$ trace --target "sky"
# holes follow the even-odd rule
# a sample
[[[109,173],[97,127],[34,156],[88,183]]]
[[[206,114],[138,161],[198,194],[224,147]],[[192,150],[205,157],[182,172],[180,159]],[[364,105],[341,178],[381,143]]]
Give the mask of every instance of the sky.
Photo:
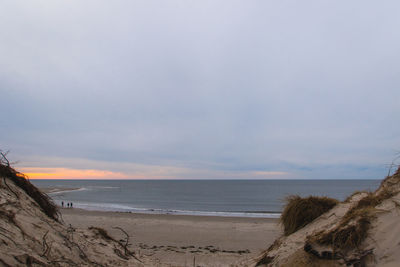
[[[35,178],[155,179],[381,179],[387,174],[389,165],[400,150],[400,53],[400,1],[349,1],[303,1],[169,0],[163,1],[141,0],[128,1],[116,0],[45,0],[29,1],[7,0],[0,3],[0,149],[7,151],[16,168]]]

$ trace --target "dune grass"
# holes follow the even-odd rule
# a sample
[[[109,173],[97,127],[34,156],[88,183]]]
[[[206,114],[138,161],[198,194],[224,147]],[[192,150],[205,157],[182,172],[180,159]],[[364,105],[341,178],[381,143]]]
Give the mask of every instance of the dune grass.
[[[372,208],[363,208],[352,212],[351,216],[349,215],[342,220],[339,225],[332,230],[327,232],[321,232],[315,235],[313,238],[318,244],[325,245],[330,245],[333,249],[342,251],[347,250],[358,248],[367,237],[371,225],[371,221],[375,218]]]
[[[376,217],[376,207],[385,200],[390,198],[395,195],[395,192],[386,187],[384,187],[372,193],[373,192],[368,192],[366,196],[362,198],[351,208],[346,212],[341,221],[335,228],[328,232],[321,232],[312,237],[311,239],[322,245],[331,245],[334,249],[347,250],[358,248],[367,237],[369,229],[370,229],[372,220]]]
[[[355,266],[354,262],[362,266],[372,252],[370,249],[364,250],[362,246],[365,240],[367,239],[373,223],[379,211],[379,205],[386,200],[392,201],[397,209],[400,205],[395,199],[390,199],[400,192],[400,166],[393,175],[386,177],[379,188],[375,192],[361,191],[356,191],[342,203],[346,205],[350,205],[350,207],[337,224],[333,228],[325,229],[314,229],[319,231],[307,236],[304,249],[310,259],[312,264],[316,263],[316,266],[329,266],[328,263],[332,263],[332,266],[336,266],[336,259],[346,260],[345,256],[356,251],[358,256],[346,261],[347,266],[351,264]],[[334,207],[338,202],[337,200],[325,201],[326,198],[315,197],[303,198],[296,196],[291,196],[287,198],[287,203],[281,217],[281,223],[284,227],[284,234],[289,235],[303,227],[325,212]],[[275,254],[269,253],[278,248],[271,246],[258,260],[257,265],[267,265],[274,261]],[[307,262],[305,266],[313,266],[301,256],[300,260]],[[287,266],[303,266],[297,261],[295,265],[291,263]],[[274,242],[280,246],[278,240],[286,240],[281,238]],[[327,208],[319,210],[320,206]],[[362,194],[355,198],[353,197],[358,194]]]
[[[357,191],[359,190],[355,191],[350,195],[342,202],[347,203],[351,201],[352,201],[353,197],[360,194],[369,194],[372,192],[370,191],[364,190],[362,191]]]
[[[98,227],[91,226],[91,227],[88,228],[88,229],[93,231],[97,237],[98,236],[99,236],[106,240],[115,241],[115,239],[111,237],[105,229]]]
[[[284,226],[284,235],[289,235],[293,233],[302,228],[311,222],[324,213],[328,211],[340,202],[338,200],[326,197],[308,196],[310,197],[303,198],[297,195],[293,195],[286,198],[287,203],[284,209],[280,218],[280,223]]]
[[[385,200],[390,198],[390,197],[394,196],[395,193],[391,190],[387,188],[382,188],[382,190],[378,193],[369,193],[364,197],[358,201],[358,202],[354,207],[350,209],[346,215],[350,216],[353,210],[354,211],[359,210],[363,208],[371,207],[375,207],[381,203]]]
[[[0,162],[0,176],[3,180],[4,185],[18,198],[18,194],[12,191],[12,189],[7,185],[7,180],[11,180],[16,186],[20,188],[28,194],[39,206],[42,210],[48,217],[57,221],[59,218],[59,214],[57,206],[54,203],[45,193],[43,193],[28,180],[25,175],[16,171],[15,169],[11,167],[8,161],[3,153],[1,153]]]

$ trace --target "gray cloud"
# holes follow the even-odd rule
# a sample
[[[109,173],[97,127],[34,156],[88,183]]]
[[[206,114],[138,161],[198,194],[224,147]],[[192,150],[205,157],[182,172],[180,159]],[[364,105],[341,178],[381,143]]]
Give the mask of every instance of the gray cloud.
[[[27,2],[12,1],[0,4],[0,41],[1,147],[12,149],[15,158],[25,158],[28,166],[33,158],[56,157],[86,159],[97,167],[93,162],[119,162],[123,164],[143,164],[186,168],[185,177],[212,178],[214,172],[277,171],[290,173],[291,177],[332,178],[379,178],[384,174],[385,166],[393,158],[400,140],[400,129],[395,116],[399,113],[400,57],[400,37],[397,33],[400,23],[397,11],[400,6],[396,1],[387,1],[383,4],[372,1],[335,2],[331,1],[281,1],[277,2],[211,1],[165,1],[161,2],[137,1],[71,1],[55,2],[51,1]],[[38,166],[45,166],[47,162],[34,162]]]

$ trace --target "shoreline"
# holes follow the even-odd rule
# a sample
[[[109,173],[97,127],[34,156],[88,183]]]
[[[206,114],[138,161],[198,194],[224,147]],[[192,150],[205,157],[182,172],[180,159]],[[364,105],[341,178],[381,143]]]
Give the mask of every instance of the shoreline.
[[[58,207],[61,213],[69,215],[74,214],[80,214],[84,213],[88,216],[111,216],[115,217],[138,218],[155,219],[164,218],[170,220],[177,219],[183,219],[197,221],[223,221],[230,220],[228,221],[249,222],[271,222],[278,223],[279,218],[255,217],[224,216],[200,215],[178,214],[171,214],[149,213],[144,213],[125,211],[114,211],[94,210],[90,210],[79,208],[75,208]]]
[[[214,217],[232,217],[255,218],[267,218],[276,219],[280,217],[281,212],[267,211],[204,211],[182,210],[167,209],[147,208],[136,208],[125,205],[110,203],[87,203],[73,202],[75,208],[76,208],[88,211],[111,212],[119,212],[137,214],[171,215],[178,216],[191,216]],[[61,201],[68,202],[71,201],[54,198],[52,197],[63,193],[67,193],[77,191],[81,191],[88,190],[84,187],[72,187],[68,188],[64,187],[41,187],[40,190],[45,193],[62,209]]]
[[[207,216],[156,214],[144,214],[121,212],[97,211],[91,211],[75,208],[59,208],[65,224],[77,228],[99,227],[104,229],[112,236],[118,240],[124,238],[123,233],[114,227],[119,227],[125,230],[130,236],[131,247],[136,253],[150,257],[158,262],[163,263],[159,266],[184,266],[193,262],[194,257],[200,266],[244,266],[248,262],[257,257],[281,234],[281,229],[278,223],[278,219],[265,218]]]

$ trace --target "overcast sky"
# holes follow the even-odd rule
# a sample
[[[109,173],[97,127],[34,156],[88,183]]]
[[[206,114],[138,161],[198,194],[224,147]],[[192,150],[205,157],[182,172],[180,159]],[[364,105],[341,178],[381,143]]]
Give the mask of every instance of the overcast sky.
[[[40,1],[0,1],[0,149],[11,150],[10,158],[20,162],[15,166],[37,177],[45,173],[55,178],[161,178],[314,178],[383,178],[390,163],[400,149],[400,15],[400,1],[296,1],[168,0],[164,1],[76,0],[61,1],[44,0]]]

